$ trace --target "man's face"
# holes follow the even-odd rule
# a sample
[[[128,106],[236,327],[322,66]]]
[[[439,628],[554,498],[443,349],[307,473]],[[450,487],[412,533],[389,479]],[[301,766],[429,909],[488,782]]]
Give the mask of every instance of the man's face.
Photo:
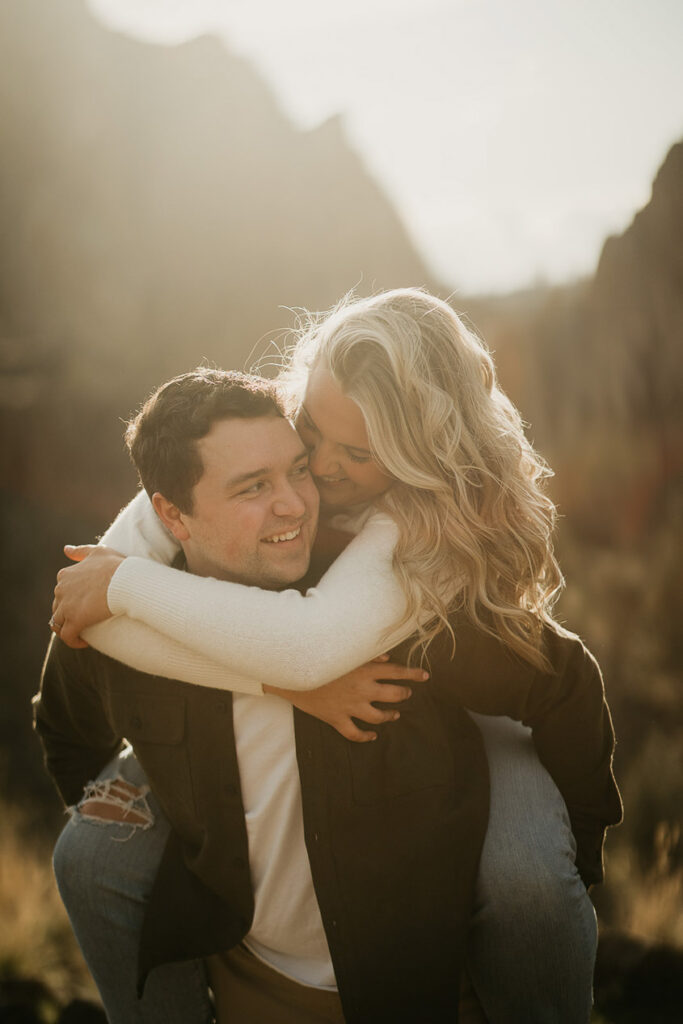
[[[190,514],[180,513],[178,537],[181,541],[190,571],[196,574],[275,589],[298,581],[308,570],[312,543],[316,532],[319,498],[308,467],[308,454],[296,432],[287,420],[275,415],[252,419],[233,419],[217,421],[209,433],[196,444],[205,471],[193,490],[193,508]]]

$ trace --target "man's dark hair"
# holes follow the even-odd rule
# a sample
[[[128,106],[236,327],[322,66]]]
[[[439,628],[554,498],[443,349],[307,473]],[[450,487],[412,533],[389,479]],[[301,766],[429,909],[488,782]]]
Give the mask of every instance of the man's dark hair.
[[[157,491],[185,513],[191,513],[193,506],[193,488],[202,476],[203,466],[196,442],[208,434],[215,422],[232,418],[247,419],[268,416],[283,417],[284,413],[276,385],[267,379],[237,372],[198,367],[163,384],[146,401],[134,419],[128,423],[125,438],[131,457],[138,471],[141,483],[150,497]]]

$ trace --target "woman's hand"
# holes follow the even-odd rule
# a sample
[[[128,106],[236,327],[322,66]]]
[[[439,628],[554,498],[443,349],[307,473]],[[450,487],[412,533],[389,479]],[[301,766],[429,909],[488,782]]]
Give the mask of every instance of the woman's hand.
[[[421,669],[408,667],[388,662],[388,654],[382,656],[325,685],[309,691],[292,691],[264,685],[264,692],[282,697],[301,710],[329,724],[347,739],[356,742],[367,742],[377,738],[376,732],[359,728],[352,718],[374,725],[395,721],[401,716],[398,710],[387,711],[374,707],[372,702],[399,703],[409,698],[412,692],[408,686],[394,682],[423,682],[429,678],[428,673]],[[382,678],[393,682],[380,683]]]
[[[112,577],[124,556],[106,547],[93,545],[72,546],[67,544],[64,549],[66,556],[81,564],[61,569],[57,576],[50,628],[71,648],[81,648],[89,646],[80,636],[81,632],[89,626],[109,618],[111,614],[107,602],[107,591]]]

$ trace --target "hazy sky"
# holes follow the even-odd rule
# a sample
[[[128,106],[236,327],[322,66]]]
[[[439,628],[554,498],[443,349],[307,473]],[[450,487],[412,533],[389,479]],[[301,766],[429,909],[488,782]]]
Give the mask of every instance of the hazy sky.
[[[207,30],[222,35],[233,50],[249,57],[270,82],[282,106],[297,126],[309,129],[336,112],[344,114],[349,139],[393,199],[420,250],[445,283],[465,292],[512,289],[540,278],[555,281],[593,270],[605,235],[623,229],[649,196],[652,178],[671,144],[683,136],[683,2],[672,0],[343,0],[88,0],[107,23],[159,43],[174,44]]]

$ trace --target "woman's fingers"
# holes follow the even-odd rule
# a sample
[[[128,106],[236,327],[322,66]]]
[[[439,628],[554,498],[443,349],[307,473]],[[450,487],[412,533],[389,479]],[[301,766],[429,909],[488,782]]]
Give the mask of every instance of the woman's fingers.
[[[371,692],[368,699],[374,701],[379,701],[389,703],[398,703],[406,700],[412,696],[412,690],[407,686],[399,685],[388,683],[375,683],[372,688]]]
[[[75,630],[70,628],[67,621],[58,634],[59,638],[68,646],[74,649],[78,649],[85,648],[89,646],[80,636]]]
[[[60,626],[59,634],[64,643],[73,648],[82,648],[88,646],[81,636],[85,629],[110,617],[111,613],[107,601],[108,586],[112,576],[123,557],[110,549],[91,545],[67,546],[64,551],[79,564],[65,566],[58,571],[52,607],[52,621]]]
[[[378,727],[397,721],[400,717],[400,712],[394,708],[376,707],[375,703],[384,704],[397,704],[408,700],[412,694],[411,683],[424,683],[430,675],[421,668],[409,667],[388,661],[389,655],[381,655],[376,659],[329,683],[310,691],[291,691],[268,688],[268,692],[273,692],[291,701],[295,706],[332,726],[338,733],[351,742],[367,742],[377,739],[377,733],[372,729],[361,729],[355,721]],[[385,683],[378,680],[390,680]]]
[[[65,545],[63,549],[65,554],[73,561],[80,562],[97,549],[97,545],[88,544],[84,545]]]
[[[333,726],[344,738],[353,742],[363,743],[372,741],[377,739],[377,734],[370,730],[364,730],[356,726],[350,719],[344,722]]]
[[[411,667],[389,662],[381,665],[381,667],[372,669],[372,678],[376,679],[399,680],[403,680],[415,682],[423,682],[429,679],[429,673],[418,667]]]
[[[48,623],[53,633],[68,646],[77,649],[85,648],[89,646],[69,624],[68,620],[59,618],[59,611],[57,615],[53,614]]]
[[[370,704],[366,709],[354,713],[354,717],[358,718],[361,721],[374,725],[378,725],[396,721],[400,718],[400,712],[393,710],[385,710],[377,708]]]

